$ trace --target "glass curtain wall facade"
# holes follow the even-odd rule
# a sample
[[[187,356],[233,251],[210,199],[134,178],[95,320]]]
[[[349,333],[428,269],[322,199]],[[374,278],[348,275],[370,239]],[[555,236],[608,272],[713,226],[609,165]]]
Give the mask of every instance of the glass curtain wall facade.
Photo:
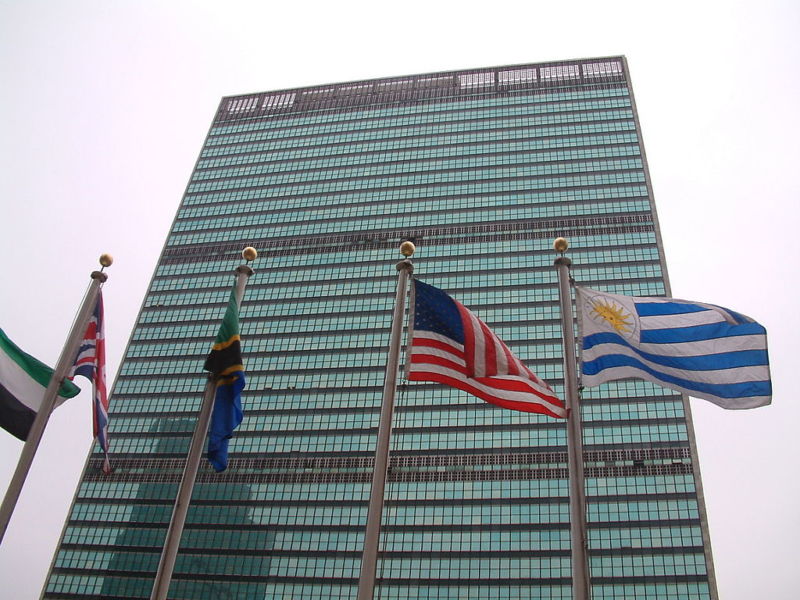
[[[88,461],[42,597],[148,599],[205,381],[201,366],[221,321],[242,247],[252,245],[260,251],[240,314],[248,383],[243,398],[246,415],[232,442],[230,467],[222,474],[202,465],[171,587],[171,598],[353,599],[356,592],[401,240],[416,242],[415,276],[450,293],[481,316],[526,363],[561,392],[563,377],[553,238],[568,237],[574,277],[581,283],[624,295],[662,295],[668,291],[652,194],[625,58],[613,57],[391,78],[223,98],[158,263],[116,382],[110,407],[114,474],[103,477],[99,452]],[[402,382],[398,393],[376,591],[380,599],[571,599],[566,423],[543,416],[502,410],[444,385]],[[680,395],[644,382],[625,381],[583,391],[583,408],[589,550],[593,599],[704,599],[717,597],[687,404]]]

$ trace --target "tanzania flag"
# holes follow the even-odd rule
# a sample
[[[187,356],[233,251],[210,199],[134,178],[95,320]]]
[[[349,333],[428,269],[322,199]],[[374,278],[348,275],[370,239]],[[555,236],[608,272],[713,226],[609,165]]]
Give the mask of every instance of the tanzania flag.
[[[35,358],[22,351],[0,330],[0,426],[19,439],[26,440],[29,431],[54,372],[54,370]],[[75,396],[80,392],[79,388],[69,380],[65,380],[60,387],[57,404]]]
[[[238,308],[234,289],[231,294],[230,300],[218,334],[211,351],[206,360],[204,368],[213,373],[216,385],[216,395],[209,432],[208,459],[214,469],[219,472],[227,469],[228,455],[228,444],[235,428],[241,423],[243,416],[241,405],[241,393],[245,385],[244,368],[242,364]]]

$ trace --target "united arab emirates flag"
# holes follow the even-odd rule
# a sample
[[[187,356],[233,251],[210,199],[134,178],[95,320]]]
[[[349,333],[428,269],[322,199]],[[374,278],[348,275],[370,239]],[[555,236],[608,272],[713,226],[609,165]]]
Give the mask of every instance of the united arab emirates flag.
[[[54,370],[35,358],[25,353],[12,342],[0,328],[0,427],[22,440],[26,439]],[[80,393],[80,388],[66,379],[60,387],[57,404]]]

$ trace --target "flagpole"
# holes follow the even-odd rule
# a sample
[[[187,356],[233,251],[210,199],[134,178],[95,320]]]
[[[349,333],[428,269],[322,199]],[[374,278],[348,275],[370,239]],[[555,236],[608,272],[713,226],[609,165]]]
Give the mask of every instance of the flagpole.
[[[561,254],[554,262],[558,275],[564,363],[564,382],[567,405],[569,412],[567,423],[567,444],[569,475],[569,485],[572,583],[574,600],[589,600],[590,594],[589,572],[587,555],[586,512],[581,414],[577,385],[577,373],[575,351],[575,342],[569,268],[572,261],[563,255],[569,246],[565,238],[557,238],[554,243],[554,249]]]
[[[54,409],[59,389],[74,363],[90,317],[95,308],[100,288],[107,279],[107,275],[101,271],[113,263],[112,257],[106,253],[99,258],[102,269],[91,273],[91,282],[75,319],[33,422],[20,455],[17,466],[0,508],[0,542],[2,542],[23,486],[28,474],[50,416]]]
[[[399,273],[391,330],[389,351],[387,362],[374,465],[371,493],[370,497],[359,581],[357,600],[373,600],[376,572],[378,547],[384,500],[384,495],[394,403],[396,390],[403,318],[408,277],[413,271],[413,264],[409,259],[416,249],[412,242],[406,241],[401,244],[400,251],[406,258],[395,265]]]
[[[203,396],[200,410],[190,445],[180,485],[167,532],[151,594],[151,600],[165,600],[168,593],[191,499],[213,410],[216,391],[216,382],[213,374],[209,374]],[[236,268],[236,296],[237,306],[241,305],[248,279],[255,272],[246,264]],[[247,247],[241,254],[248,263],[258,257],[255,248]]]

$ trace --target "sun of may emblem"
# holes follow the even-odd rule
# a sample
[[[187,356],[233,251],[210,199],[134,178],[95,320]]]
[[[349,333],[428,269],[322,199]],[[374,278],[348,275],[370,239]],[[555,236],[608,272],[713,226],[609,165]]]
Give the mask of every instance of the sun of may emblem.
[[[591,307],[592,317],[596,319],[601,319],[607,323],[619,333],[624,334],[629,334],[633,332],[634,328],[634,324],[633,317],[621,306],[610,300],[596,298],[591,300]]]

